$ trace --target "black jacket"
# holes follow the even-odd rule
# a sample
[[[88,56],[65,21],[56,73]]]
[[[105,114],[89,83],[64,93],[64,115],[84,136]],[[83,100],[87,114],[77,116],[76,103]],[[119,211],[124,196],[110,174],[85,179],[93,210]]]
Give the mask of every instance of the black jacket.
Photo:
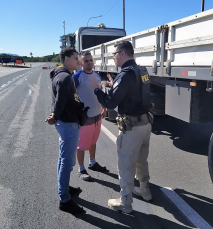
[[[60,120],[64,122],[75,123],[79,123],[78,117],[77,114],[77,110],[79,106],[80,103],[77,96],[74,81],[70,72],[70,71],[63,67],[57,69],[50,72],[50,77],[52,81],[52,104],[51,111],[54,115],[53,116],[55,120]]]
[[[121,73],[117,75],[115,79],[114,80],[113,85],[108,95],[101,90],[99,89],[95,89],[95,93],[97,96],[99,102],[105,107],[111,109],[115,109],[118,105],[118,113],[121,115],[129,115],[136,116],[145,113],[142,109],[140,109],[142,101],[141,93],[141,84],[137,84],[136,76],[134,71],[134,67],[137,67],[136,63],[134,59],[133,59],[124,63],[121,68]],[[146,69],[144,67],[144,74],[148,74]]]

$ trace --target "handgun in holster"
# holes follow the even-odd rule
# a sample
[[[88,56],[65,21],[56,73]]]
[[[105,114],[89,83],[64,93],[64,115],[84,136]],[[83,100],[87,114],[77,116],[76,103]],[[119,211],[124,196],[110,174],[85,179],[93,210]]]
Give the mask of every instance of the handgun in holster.
[[[132,127],[129,117],[125,115],[126,116],[120,116],[116,118],[117,123],[118,125],[118,129],[123,132],[132,130]]]

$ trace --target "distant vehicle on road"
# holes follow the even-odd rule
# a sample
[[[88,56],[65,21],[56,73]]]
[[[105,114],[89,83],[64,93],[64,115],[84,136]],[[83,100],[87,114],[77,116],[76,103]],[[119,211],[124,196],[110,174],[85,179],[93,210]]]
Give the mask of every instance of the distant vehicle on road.
[[[24,63],[24,59],[22,58],[15,58],[3,57],[1,58],[0,59],[0,63],[4,64],[4,63],[8,64],[9,63],[14,63],[14,65],[17,64],[23,64]]]

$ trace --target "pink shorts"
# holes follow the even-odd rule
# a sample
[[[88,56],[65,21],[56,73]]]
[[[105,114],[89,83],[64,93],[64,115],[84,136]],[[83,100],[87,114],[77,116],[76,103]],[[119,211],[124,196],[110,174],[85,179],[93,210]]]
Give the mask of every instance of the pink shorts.
[[[82,127],[81,126],[80,133],[79,141],[77,149],[79,149],[83,151],[89,150],[91,146],[92,145],[96,144],[97,141],[100,133],[101,125],[101,120],[99,120],[99,121],[93,124],[89,125],[86,125]]]

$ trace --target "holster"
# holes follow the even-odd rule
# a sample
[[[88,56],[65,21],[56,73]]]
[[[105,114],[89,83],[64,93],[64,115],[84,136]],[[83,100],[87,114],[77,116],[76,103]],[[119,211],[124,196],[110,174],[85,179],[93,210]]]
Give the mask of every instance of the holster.
[[[120,116],[116,118],[118,126],[118,129],[123,132],[132,130],[132,126],[133,128],[131,121],[130,122],[129,116],[123,115],[125,116]]]
[[[123,132],[133,130],[131,129],[135,126],[140,126],[145,125],[149,123],[153,124],[153,116],[152,114],[148,112],[147,114],[139,115],[140,116],[135,116],[127,115],[119,116],[116,118],[118,126],[118,129]]]

